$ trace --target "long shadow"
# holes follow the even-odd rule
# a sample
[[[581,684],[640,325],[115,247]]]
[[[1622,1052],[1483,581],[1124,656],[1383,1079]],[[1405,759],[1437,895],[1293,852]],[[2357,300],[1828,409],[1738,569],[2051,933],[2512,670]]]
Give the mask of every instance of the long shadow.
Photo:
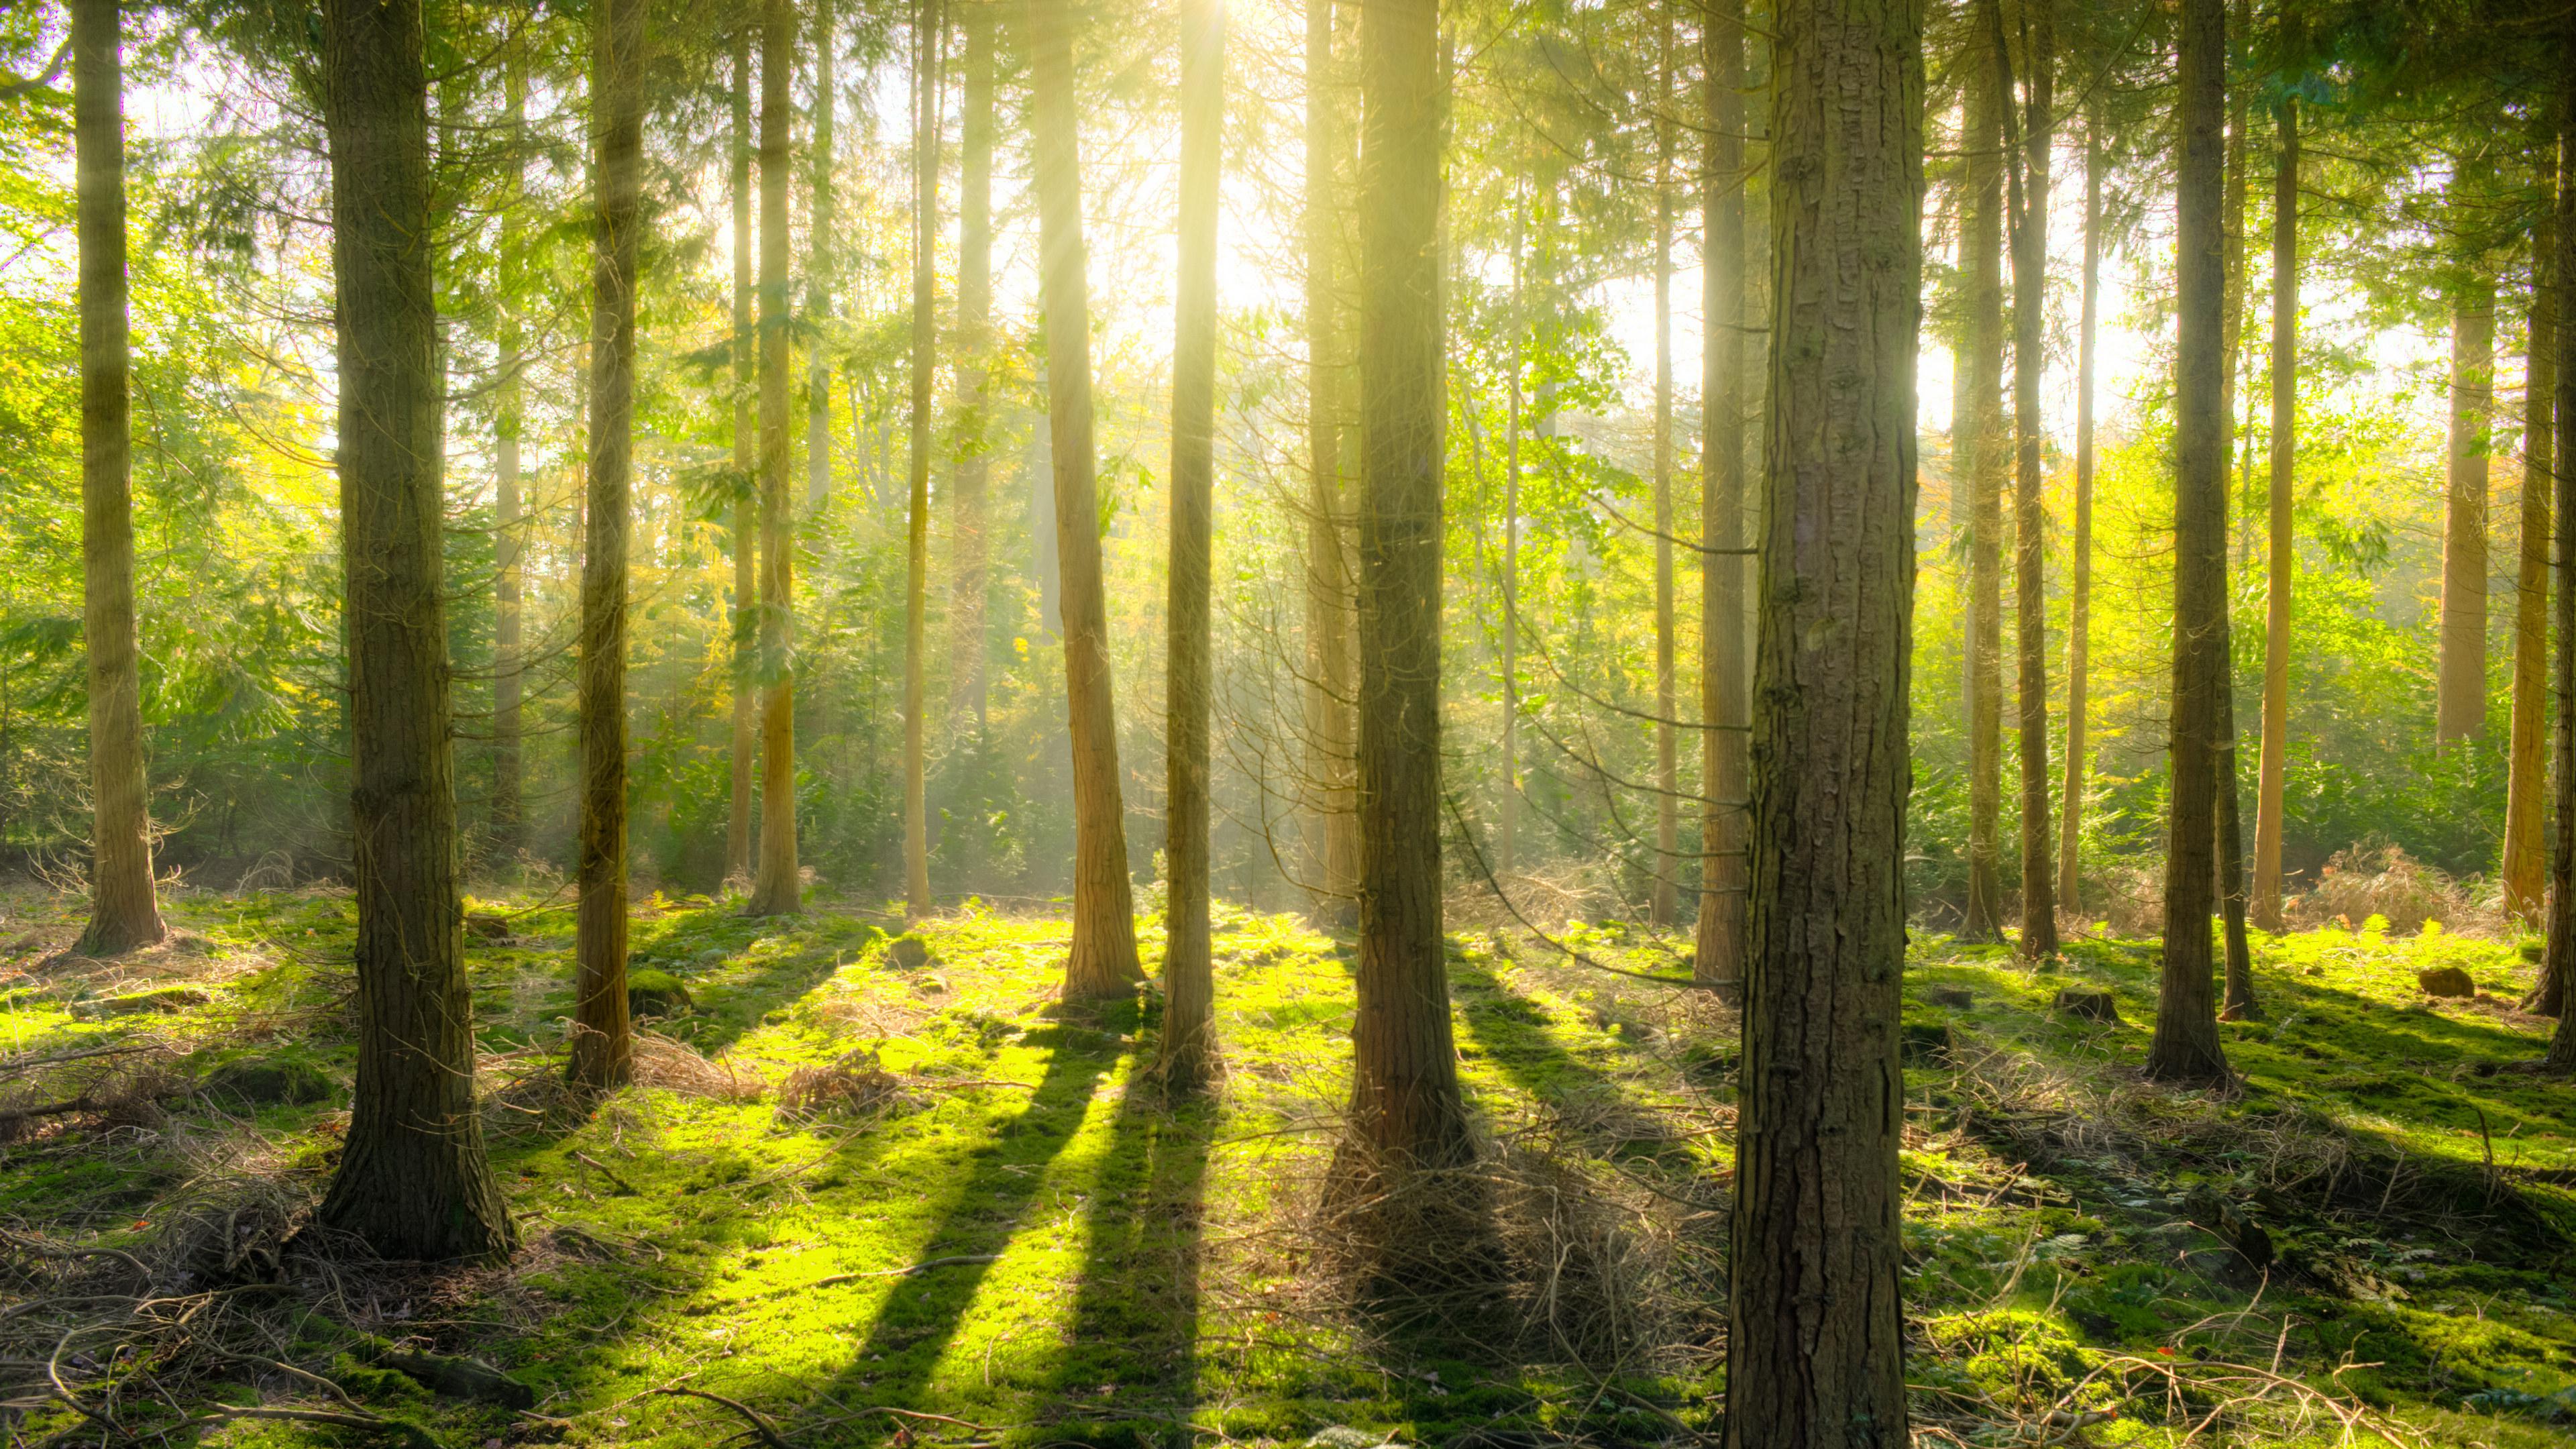
[[[769,1012],[798,1000],[831,979],[840,968],[883,934],[866,922],[855,935],[837,933],[819,922],[816,928],[798,934],[795,949],[775,951],[746,972],[731,979],[699,981],[680,971],[696,1002],[693,1012],[664,1024],[662,1029],[710,1056],[758,1027]],[[666,932],[646,948],[658,955],[675,932]],[[634,965],[671,969],[661,961],[647,959]],[[729,953],[750,950],[747,946],[729,948]]]
[[[1195,1442],[1190,1420],[1197,1406],[1200,1274],[1204,1225],[1204,1183],[1215,1109],[1203,1101],[1180,1102],[1167,1112],[1156,1086],[1136,1082],[1123,1100],[1108,1150],[1092,1188],[1085,1257],[1073,1312],[1071,1348],[1050,1378],[1062,1408],[1051,1419],[1054,1439],[1100,1445],[1164,1445],[1187,1449]]]
[[[1070,1143],[1103,1078],[1115,1068],[1118,1049],[1083,1027],[1059,1024],[1030,1033],[1026,1041],[1050,1047],[1045,1069],[1026,1107],[973,1152],[974,1170],[938,1209],[935,1224],[915,1248],[915,1261],[957,1257],[966,1261],[897,1280],[852,1358],[814,1401],[821,1418],[856,1407],[927,1409],[933,1374],[991,1268],[989,1262],[971,1261],[1004,1253],[1046,1185],[1046,1169]],[[893,1435],[901,1420],[880,1414],[850,1425],[846,1436],[871,1439]]]

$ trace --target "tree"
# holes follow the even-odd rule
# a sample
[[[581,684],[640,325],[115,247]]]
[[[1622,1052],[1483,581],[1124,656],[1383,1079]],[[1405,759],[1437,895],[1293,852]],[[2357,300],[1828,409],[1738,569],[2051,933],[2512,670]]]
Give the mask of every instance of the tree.
[[[2014,406],[2017,450],[2014,494],[2017,680],[2020,771],[2021,954],[2034,960],[2055,955],[2058,947],[2049,845],[2050,772],[2048,756],[2042,448],[2045,430],[2040,401],[2044,356],[2050,151],[2053,144],[2053,15],[2050,0],[2023,0],[2022,28],[2028,68],[2026,113],[2013,201]],[[1999,6],[1990,3],[2006,135],[2014,136],[2010,110],[2011,74]]]
[[[2175,600],[2169,741],[2170,799],[2163,905],[2163,960],[2156,1022],[2145,1065],[2147,1076],[2170,1083],[2205,1084],[2227,1080],[2228,1070],[2217,1033],[2211,935],[2220,755],[2233,744],[2221,735],[2220,692],[2227,688],[2225,571],[2227,460],[2224,402],[2225,233],[2222,219],[2226,36],[2225,0],[2182,0],[2178,29],[2177,302]]]
[[[1989,36],[1998,32],[2000,17],[1988,14],[2001,0],[1970,0],[1972,12],[1983,19],[1966,61],[1965,140],[1968,153],[1961,264],[1969,291],[1967,328],[1968,375],[1953,405],[1965,418],[1954,417],[1954,486],[1965,486],[1969,496],[1971,597],[1968,654],[1970,832],[1968,846],[1968,902],[1960,937],[1974,942],[1997,939],[2002,919],[1999,853],[2001,689],[2002,461],[2006,454],[2000,406],[2005,342],[2002,270],[2003,236],[2003,115],[2010,101]]]
[[[2500,873],[2507,916],[2536,923],[2541,916],[2546,858],[2542,842],[2543,806],[2547,783],[2543,762],[2546,697],[2552,415],[2559,308],[2553,268],[2555,244],[2553,165],[2547,144],[2536,147],[2541,216],[2533,231],[2532,284],[2527,330],[2523,484],[2521,491],[2506,819]],[[2542,992],[2543,1005],[2564,1008],[2556,993]]]
[[[1440,67],[1436,0],[1380,0],[1361,14],[1360,335],[1359,683],[1358,704],[1359,941],[1351,1119],[1375,1166],[1394,1170],[1455,1165],[1472,1156],[1452,1037],[1442,917],[1439,705],[1444,323],[1438,301],[1441,121],[1446,89]]]
[[[602,0],[593,10],[595,62],[592,92],[596,213],[591,323],[591,408],[577,690],[581,757],[575,1013],[570,1072],[574,1084],[595,1091],[623,1085],[632,1077],[633,1038],[626,991],[628,938],[626,681],[628,549],[632,512],[632,466],[645,36],[645,0]]]
[[[134,602],[134,553],[130,495],[129,342],[122,92],[122,45],[117,0],[76,0],[71,4],[81,365],[82,539],[92,805],[91,916],[76,948],[84,956],[113,956],[166,937],[155,895]]]
[[[809,326],[818,326],[832,315],[833,302],[835,214],[834,169],[834,126],[837,101],[835,78],[837,35],[832,0],[813,0],[813,48],[815,72],[809,158],[811,167],[807,283]],[[807,349],[806,506],[810,515],[819,516],[828,504],[831,480],[831,369],[829,349],[818,340]],[[916,322],[916,348],[923,345],[918,335],[929,331],[926,324]],[[932,189],[927,196],[935,204],[935,150]],[[933,222],[921,222],[931,236],[936,234]],[[916,447],[916,457],[926,459],[927,447]]]
[[[1039,222],[1049,426],[1052,446],[1055,536],[1060,574],[1076,829],[1073,939],[1063,989],[1068,998],[1120,994],[1143,977],[1137,954],[1126,854],[1096,495],[1088,291],[1071,42],[1072,0],[1027,0],[1031,149]]]
[[[2266,931],[2284,929],[2281,880],[2293,590],[2297,563],[2292,530],[2296,451],[2296,395],[2298,328],[2298,221],[2299,145],[2296,97],[2284,99],[2277,114],[2278,146],[2275,167],[2273,231],[2268,524],[2268,578],[2256,837],[2252,886],[2252,919]]]
[[[512,171],[498,209],[500,222],[496,342],[495,515],[493,784],[488,813],[488,859],[507,867],[516,859],[523,842],[524,534],[521,445],[525,422],[523,372],[526,365],[520,309],[527,288],[524,275],[527,66],[523,38],[513,37],[504,50],[504,126]]]
[[[2556,629],[2553,836],[2549,917],[2543,979],[2556,982],[2562,994],[2576,989],[2576,324],[2556,328],[2553,502],[2557,533],[2553,612]],[[2576,24],[2561,31],[2560,47],[2553,275],[2562,282],[2576,277]],[[2576,1005],[2561,995],[2559,1023],[2544,1062],[2551,1071],[2576,1072]]]
[[[2451,290],[2451,366],[2447,509],[2442,558],[2441,637],[2437,683],[2436,740],[2457,740],[2484,733],[2487,696],[2485,642],[2487,599],[2488,428],[2492,399],[2495,279],[2473,258]],[[2475,183],[2454,178],[2454,200]]]
[[[1165,1003],[1158,1069],[1168,1089],[1186,1091],[1204,1085],[1216,1069],[1210,922],[1209,798],[1211,693],[1211,567],[1215,416],[1217,203],[1222,160],[1224,24],[1220,0],[1184,0],[1181,13],[1181,104],[1180,231],[1173,371],[1167,709],[1167,950],[1163,974]]]
[[[330,159],[338,356],[338,437],[350,682],[358,1064],[347,1142],[319,1215],[389,1257],[426,1260],[499,1258],[515,1244],[513,1222],[488,1163],[474,1092],[472,1001],[464,969],[440,541],[440,382],[437,370],[426,77],[418,0],[326,0],[323,21],[323,121]]]
[[[1703,862],[1693,978],[1732,1003],[1742,981],[1747,874],[1744,800],[1748,787],[1743,535],[1745,383],[1746,362],[1743,173],[1745,26],[1741,0],[1710,13],[1703,36],[1708,143],[1703,181],[1703,369],[1701,695],[1703,722]]]
[[[1342,241],[1335,182],[1350,142],[1337,91],[1333,0],[1306,0],[1305,210],[1309,480],[1306,551],[1306,625],[1309,659],[1305,725],[1308,786],[1315,798],[1319,905],[1327,918],[1345,922],[1351,917],[1359,848],[1352,778],[1352,573],[1345,535],[1349,502],[1342,434],[1353,405],[1348,394],[1349,358],[1340,302]],[[1506,645],[1505,799],[1501,868],[1511,869],[1509,649]],[[1511,628],[1511,603],[1507,584],[1504,628]]]
[[[973,0],[965,7],[960,168],[960,222],[955,334],[951,348],[956,370],[956,460],[953,471],[952,524],[955,552],[950,614],[952,629],[951,708],[981,735],[985,729],[988,694],[986,665],[987,517],[990,465],[986,394],[992,327],[992,233],[991,188],[994,134],[994,26],[986,0]]]
[[[1656,862],[1649,917],[1656,926],[1670,927],[1676,915],[1680,793],[1677,720],[1678,710],[1672,486],[1673,422],[1673,363],[1671,339],[1671,298],[1673,229],[1672,26],[1671,10],[1664,9],[1657,65],[1659,93],[1655,122],[1655,300],[1656,338],[1653,455],[1653,504],[1655,512],[1656,816]]]
[[[2067,650],[2067,726],[2058,853],[2057,896],[2067,910],[2081,910],[2080,849],[2088,764],[2087,741],[2094,484],[2097,464],[2094,405],[2103,214],[2103,127],[2098,109],[2086,112],[2084,258],[2079,320],[2074,489],[2069,564],[2069,616]]]
[[[758,749],[754,687],[761,614],[757,604],[757,502],[753,362],[755,347],[752,306],[754,256],[750,77],[752,20],[738,19],[731,31],[732,344],[730,354],[733,401],[731,447],[737,497],[732,510],[731,747],[726,876],[750,881],[753,870],[752,805],[755,757]]]
[[[1784,0],[1777,10],[1772,100],[1774,340],[1763,492],[1751,803],[1751,862],[1725,1438],[1729,1449],[1791,1444],[1905,1446],[1899,1167],[1904,1091],[1898,1044],[1905,937],[1904,835],[1908,795],[1916,434],[1913,377],[1920,324],[1923,76],[1920,7],[1905,0]]]
[[[796,826],[792,565],[788,481],[790,442],[788,433],[789,305],[787,266],[790,233],[787,196],[794,17],[790,0],[765,0],[761,26],[761,94],[758,162],[760,195],[758,396],[761,565],[757,676],[761,688],[762,780],[757,869],[748,910],[753,915],[793,914],[802,910]]]
[[[936,364],[935,245],[938,234],[937,189],[943,98],[944,4],[917,0],[914,21],[914,179],[909,472],[904,688],[904,856],[907,916],[918,920],[933,908],[928,868],[925,744],[925,650],[934,375]],[[817,181],[818,217],[827,187]],[[828,45],[823,63],[828,75]]]

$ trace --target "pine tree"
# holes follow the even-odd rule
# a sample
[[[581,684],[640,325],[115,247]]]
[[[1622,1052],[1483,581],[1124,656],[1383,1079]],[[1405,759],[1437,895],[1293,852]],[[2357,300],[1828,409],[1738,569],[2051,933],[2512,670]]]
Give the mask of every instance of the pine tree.
[[[758,354],[759,461],[761,570],[757,674],[761,697],[762,788],[757,867],[748,911],[755,915],[795,914],[802,909],[796,818],[795,661],[792,651],[792,544],[790,532],[788,400],[790,340],[788,183],[795,18],[790,0],[764,0],[761,27],[761,89],[758,163],[760,207]]]
[[[1701,695],[1703,719],[1703,863],[1693,977],[1731,1003],[1740,988],[1743,965],[1747,836],[1742,804],[1747,791],[1748,711],[1744,619],[1744,431],[1746,374],[1743,172],[1745,25],[1741,0],[1711,12],[1703,37],[1708,147],[1703,184],[1703,371]]]

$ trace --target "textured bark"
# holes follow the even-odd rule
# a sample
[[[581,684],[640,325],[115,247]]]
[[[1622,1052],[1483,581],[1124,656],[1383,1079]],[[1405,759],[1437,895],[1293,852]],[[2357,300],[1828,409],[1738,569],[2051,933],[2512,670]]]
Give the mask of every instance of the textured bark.
[[[835,66],[837,33],[832,0],[813,0],[813,50],[815,81],[810,140],[810,197],[807,284],[809,325],[818,326],[832,315],[832,286],[835,275],[834,235],[836,223],[834,122],[836,110]],[[831,373],[828,349],[817,341],[807,352],[806,505],[809,515],[820,516],[828,504],[832,474],[830,417]],[[927,446],[915,445],[914,457],[926,458]]]
[[[2214,854],[2224,960],[2224,987],[2221,1018],[2230,1021],[2255,1019],[2261,1015],[2253,984],[2247,921],[2246,859],[2244,854],[2232,670],[2221,679],[2218,691],[2218,737],[2222,742],[2216,763],[2215,829]],[[2232,619],[2227,625],[2231,640],[2222,650],[2222,659],[2232,659]],[[2225,590],[2232,599],[2232,586]]]
[[[2441,629],[2437,684],[2436,740],[2442,743],[2484,733],[2487,695],[2485,667],[2488,556],[2489,420],[2492,404],[2494,281],[2482,273],[2466,279],[2452,299],[2450,404],[2447,499],[2441,586]]]
[[[2057,895],[2062,910],[2081,913],[2080,851],[2089,758],[2087,734],[2093,495],[2096,470],[2094,393],[2098,324],[2104,158],[2099,114],[2086,116],[2084,266],[2079,319],[2074,493],[2069,566],[2069,622],[2067,646],[2067,726],[2058,853]]]
[[[1672,485],[1673,425],[1673,361],[1671,339],[1671,292],[1674,194],[1672,184],[1672,11],[1663,10],[1656,119],[1655,232],[1656,370],[1652,478],[1655,522],[1655,600],[1657,852],[1649,915],[1654,926],[1669,927],[1676,920],[1680,809],[1677,718],[1678,712]]]
[[[2548,634],[2550,496],[2558,306],[2552,267],[2556,245],[2555,216],[2545,215],[2533,233],[2533,290],[2529,305],[2523,433],[2524,461],[2521,492],[2506,822],[2501,865],[2504,907],[2509,916],[2531,924],[2541,921],[2546,855],[2542,837],[2546,775],[2543,762]],[[2544,197],[2555,192],[2543,166]]]
[[[755,877],[747,911],[754,915],[793,914],[802,910],[796,820],[791,510],[788,411],[790,305],[787,272],[789,241],[788,187],[795,18],[790,0],[764,0],[761,27],[761,86],[758,155],[760,208],[758,349],[759,481],[761,564],[756,680],[761,690],[761,812]]]
[[[986,397],[992,322],[992,242],[991,187],[994,137],[994,25],[987,5],[965,6],[961,134],[959,252],[955,334],[950,347],[956,370],[956,459],[952,483],[951,710],[980,737],[988,718],[986,603],[989,552],[986,532],[991,469]]]
[[[1209,1081],[1216,1068],[1210,926],[1211,569],[1217,308],[1216,251],[1223,120],[1224,20],[1220,0],[1182,0],[1180,82],[1181,137],[1178,272],[1175,299],[1167,668],[1167,950],[1163,973],[1165,1002],[1158,1068],[1168,1089],[1193,1090]]]
[[[1306,553],[1309,678],[1306,690],[1306,775],[1313,800],[1318,909],[1330,922],[1347,923],[1355,916],[1359,844],[1354,783],[1352,684],[1353,576],[1345,521],[1350,513],[1348,466],[1341,436],[1350,419],[1349,352],[1341,298],[1343,247],[1337,181],[1351,143],[1341,98],[1342,79],[1335,55],[1333,0],[1308,0],[1306,16],[1305,211],[1309,474]],[[1509,869],[1510,834],[1507,802],[1503,860]]]
[[[2224,294],[2222,324],[2223,365],[2220,386],[2224,467],[2231,490],[2237,487],[2238,448],[2246,443],[2238,397],[2240,371],[2250,365],[2243,338],[2247,284],[2246,221],[2250,193],[2247,138],[2251,109],[2243,86],[2229,92],[2223,167]],[[2236,41],[2241,44],[2252,34],[2250,0],[2230,0],[2229,26]],[[2250,532],[2239,535],[2239,555],[2250,567],[2252,544]]]
[[[2576,992],[2576,324],[2558,327],[2554,368],[2554,505],[2556,533],[2554,620],[2558,648],[2554,661],[2556,710],[2552,823],[2551,891],[2544,973],[2563,993]],[[2562,288],[2576,280],[2576,23],[2561,33],[2554,275]],[[2559,1023],[2546,1056],[2547,1065],[2557,1071],[2576,1071],[2576,1005],[2561,995]]]
[[[2218,769],[2223,739],[2219,702],[2227,677],[2225,594],[2227,437],[2223,415],[2226,367],[2223,196],[2226,22],[2223,0],[2182,0],[2178,30],[2176,494],[2174,650],[2169,731],[2170,809],[2163,905],[2163,958],[2157,1018],[2144,1069],[2152,1079],[2193,1085],[2226,1081],[2228,1070],[2217,1031],[2211,932]]]
[[[1954,421],[1954,469],[1969,492],[1971,594],[1968,651],[1970,833],[1968,848],[1968,899],[1961,937],[1973,941],[1998,940],[2003,916],[2000,880],[2002,481],[2006,445],[2001,403],[2004,349],[2002,108],[2008,104],[1991,45],[1978,43],[1967,58],[1965,110],[1968,190],[1962,247],[1969,298],[1967,375],[1963,394],[1954,394],[1954,407],[1968,414],[1967,436],[1961,440]],[[1983,37],[2001,22],[1985,12],[2001,0],[1970,0]]]
[[[1441,891],[1439,698],[1444,419],[1441,386],[1445,325],[1438,301],[1441,117],[1446,91],[1439,55],[1436,0],[1381,0],[1362,10],[1359,35],[1363,110],[1360,188],[1360,419],[1358,793],[1360,836],[1358,1011],[1353,1030],[1353,1124],[1378,1163],[1398,1170],[1463,1163],[1473,1152],[1457,1075],[1446,974]]]
[[[415,0],[328,0],[323,7],[323,120],[331,163],[336,294],[339,464],[349,653],[358,1053],[352,1120],[320,1217],[393,1259],[497,1259],[514,1245],[513,1222],[488,1163],[474,1092],[474,1038],[463,942],[441,559],[440,382],[437,368],[426,81],[421,13]]]
[[[935,245],[939,233],[937,187],[942,116],[941,60],[945,42],[945,7],[941,0],[916,0],[914,23],[914,179],[909,466],[904,692],[904,859],[908,918],[920,919],[933,909],[928,868],[925,734],[929,527],[934,375],[936,366]]]
[[[589,446],[577,685],[580,779],[575,1021],[569,1070],[573,1083],[596,1091],[626,1084],[632,1077],[633,1038],[627,999],[627,753],[625,691],[634,401],[645,31],[645,0],[598,0],[593,9],[595,54],[592,105],[595,205]]]
[[[1725,1431],[1728,1449],[1813,1445],[1900,1449],[1909,1442],[1902,1354],[1899,1153],[1904,1095],[1898,1043],[1906,920],[1903,854],[1908,791],[1916,450],[1914,375],[1920,316],[1922,157],[1922,8],[1912,0],[1786,0],[1778,7],[1772,107],[1774,336],[1762,508],[1751,806],[1752,852]]]
[[[71,7],[75,123],[83,487],[84,640],[87,662],[93,825],[89,920],[76,949],[86,956],[111,956],[159,941],[167,934],[156,905],[136,634],[130,482],[129,340],[120,28],[116,0],[75,0]]]
[[[744,18],[733,29],[731,62],[732,340],[732,458],[738,492],[732,512],[731,709],[730,796],[725,879],[749,882],[753,871],[752,804],[757,736],[754,686],[759,619],[757,604],[756,420],[754,415],[753,234],[750,19]]]
[[[1068,998],[1122,993],[1140,979],[1126,854],[1096,495],[1089,313],[1071,42],[1073,0],[1026,0],[1029,36],[1031,149],[1041,237],[1041,288],[1046,334],[1045,359],[1076,828],[1073,940],[1063,989]]]
[[[522,494],[523,374],[526,363],[519,309],[526,292],[524,263],[526,58],[523,44],[514,40],[504,51],[504,121],[513,170],[509,191],[499,210],[496,349],[494,661],[493,780],[487,818],[487,861],[506,869],[514,865],[524,843],[523,683],[524,503]]]
[[[1747,793],[1748,712],[1744,614],[1745,558],[1728,551],[1744,547],[1745,285],[1743,230],[1745,27],[1742,0],[1729,0],[1711,14],[1703,39],[1708,147],[1703,192],[1703,369],[1701,695],[1703,722],[1703,861],[1693,978],[1732,1002],[1742,981],[1746,898],[1746,817],[1738,804]]]
[[[2284,930],[2282,869],[2289,665],[2296,558],[2292,529],[2296,451],[2298,173],[2298,119],[2294,98],[2284,102],[2279,113],[2273,227],[2268,526],[2268,577],[2256,838],[2251,895],[2251,919],[2268,932]]]
[[[2048,213],[2054,72],[2052,0],[2023,0],[2020,17],[2028,71],[2026,112],[2014,233],[2014,404],[2017,452],[2014,496],[2018,746],[2020,758],[2020,952],[2031,959],[2053,956],[2058,948],[2049,825],[2051,778],[2048,749],[2042,445],[2045,429],[2040,402],[2044,367]]]

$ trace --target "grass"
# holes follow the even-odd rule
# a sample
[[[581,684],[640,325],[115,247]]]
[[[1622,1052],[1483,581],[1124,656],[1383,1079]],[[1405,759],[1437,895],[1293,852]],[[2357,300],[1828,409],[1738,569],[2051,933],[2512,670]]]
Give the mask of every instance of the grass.
[[[1351,951],[1297,919],[1219,908],[1218,1019],[1229,1076],[1211,1101],[1167,1105],[1149,1082],[1155,998],[1070,1010],[1054,1000],[1066,926],[969,907],[924,925],[897,962],[886,916],[824,909],[794,921],[749,921],[705,900],[638,902],[633,965],[672,1006],[637,1087],[580,1112],[551,1087],[569,994],[570,910],[534,896],[475,902],[510,932],[468,942],[495,1160],[525,1240],[507,1267],[463,1271],[371,1266],[324,1240],[284,1241],[318,1197],[347,1118],[350,901],[331,893],[185,894],[171,903],[179,941],[113,964],[48,955],[76,932],[75,903],[24,895],[6,904],[24,934],[0,969],[0,1108],[106,1081],[124,1105],[28,1121],[0,1151],[0,1293],[36,1306],[0,1329],[13,1432],[32,1443],[82,1430],[39,1373],[54,1332],[85,1333],[69,1381],[148,1429],[176,1403],[336,1406],[289,1363],[443,1442],[698,1446],[750,1432],[733,1399],[801,1445],[1301,1443],[1341,1425],[1366,1444],[1686,1443],[1713,1428],[1720,1402],[1734,1023],[1697,994],[1587,970],[1517,935],[1456,935],[1450,963],[1460,1052],[1514,1273],[1483,1304],[1424,1323],[1344,1291],[1315,1204],[1347,1079]],[[2357,1414],[2406,1443],[2563,1444],[2576,1417],[2576,1304],[2570,1301],[2576,1086],[2499,1067],[2536,1057],[2547,1025],[2510,1008],[2532,969],[2512,943],[2361,929],[2264,938],[2257,973],[2265,1017],[2222,1027],[2241,1093],[2170,1093],[2136,1081],[2154,989],[2153,944],[2088,937],[2047,973],[1931,936],[1908,965],[1907,1283],[1919,1443],[2176,1444],[2207,1418],[2201,1442],[2336,1443]],[[64,1296],[113,1262],[48,1255],[65,1245],[198,1265],[189,1292],[258,1274],[207,1265],[207,1238],[268,1243],[282,1302],[227,1318],[269,1349],[222,1362]],[[485,1359],[537,1391],[533,1415],[445,1397],[351,1354],[352,1332]],[[1674,975],[1687,941],[1615,925],[1569,924],[1560,937],[1610,965]],[[188,1086],[283,1061],[336,1083],[326,1100],[252,1105]],[[232,1444],[362,1441],[366,1429],[238,1419],[181,1435]],[[2120,1023],[2065,1022],[2047,1008],[2068,985],[2113,991]],[[832,1077],[872,1084],[828,1110],[787,1111],[780,1085]],[[2426,1002],[2414,972],[2460,964],[2496,999]],[[2277,1258],[2263,1274],[2209,1229],[2256,1223]],[[37,1059],[151,1043],[156,1051],[44,1067]]]

